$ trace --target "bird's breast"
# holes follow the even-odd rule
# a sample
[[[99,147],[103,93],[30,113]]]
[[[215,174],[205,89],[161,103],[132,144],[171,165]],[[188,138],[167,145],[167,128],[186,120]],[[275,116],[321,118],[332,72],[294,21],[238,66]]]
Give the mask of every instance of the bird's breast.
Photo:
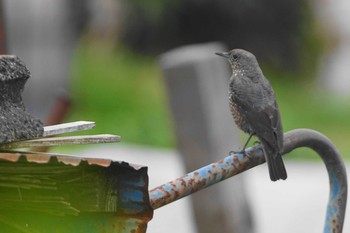
[[[235,102],[234,94],[231,90],[229,100],[230,110],[233,116],[235,122],[238,127],[243,131],[250,134],[252,131],[250,126],[247,121],[246,116],[246,115],[241,109],[238,105],[236,101]]]

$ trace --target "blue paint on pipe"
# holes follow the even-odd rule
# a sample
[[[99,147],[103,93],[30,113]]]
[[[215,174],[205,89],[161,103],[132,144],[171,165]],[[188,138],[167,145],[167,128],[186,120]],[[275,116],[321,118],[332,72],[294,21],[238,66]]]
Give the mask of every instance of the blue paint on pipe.
[[[284,143],[283,154],[289,153],[296,148],[301,147],[308,147],[316,151],[323,160],[327,168],[329,174],[330,190],[329,202],[327,206],[326,221],[324,228],[324,233],[341,233],[344,220],[347,197],[347,179],[345,167],[340,155],[333,143],[323,135],[316,131],[305,129],[297,129],[286,133],[284,137]],[[264,155],[261,146],[255,146],[245,150],[249,157],[242,153],[237,153],[227,157],[222,160],[204,167],[168,183],[155,188],[149,191],[150,199],[152,208],[156,209],[181,198],[240,173],[265,162]]]
[[[330,194],[327,208],[325,225],[324,226],[324,232],[326,233],[331,232],[334,227],[334,223],[332,221],[337,218],[336,217],[336,216],[339,212],[339,210],[337,200],[339,200],[341,195],[340,191],[339,182],[336,176],[335,175],[334,171],[330,171],[329,173],[330,185]]]

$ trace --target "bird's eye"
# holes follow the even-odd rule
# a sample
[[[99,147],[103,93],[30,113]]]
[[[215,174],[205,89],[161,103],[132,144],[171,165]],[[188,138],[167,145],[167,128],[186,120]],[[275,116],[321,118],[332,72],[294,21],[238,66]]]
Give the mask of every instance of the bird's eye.
[[[232,56],[233,60],[237,60],[238,59],[238,55],[234,55]]]

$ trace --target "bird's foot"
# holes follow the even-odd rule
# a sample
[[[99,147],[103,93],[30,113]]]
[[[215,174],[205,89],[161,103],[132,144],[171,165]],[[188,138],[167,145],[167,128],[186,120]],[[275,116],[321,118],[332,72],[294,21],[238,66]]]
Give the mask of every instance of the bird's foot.
[[[247,156],[249,159],[253,159],[252,158],[245,150],[242,150],[238,151],[231,151],[230,150],[229,155],[239,154],[243,154],[243,156]]]
[[[240,153],[244,154],[245,152],[245,150],[242,150],[238,151],[231,151],[230,150],[229,155],[231,155],[235,154]]]

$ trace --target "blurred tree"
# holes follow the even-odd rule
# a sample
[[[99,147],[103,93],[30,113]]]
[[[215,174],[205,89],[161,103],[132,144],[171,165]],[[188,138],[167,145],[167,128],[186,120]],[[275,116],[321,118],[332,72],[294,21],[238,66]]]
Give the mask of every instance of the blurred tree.
[[[225,43],[231,48],[241,47],[251,51],[261,59],[274,66],[292,71],[299,68],[298,58],[303,49],[303,41],[302,30],[308,18],[309,7],[306,2],[301,0],[291,1],[284,0],[278,1],[269,0],[261,1],[256,0],[244,1],[235,1],[225,0],[217,1],[205,0],[151,1],[129,0],[125,2],[127,10],[123,34],[123,41],[130,47],[138,52],[157,54],[181,45],[213,41],[221,41]]]

